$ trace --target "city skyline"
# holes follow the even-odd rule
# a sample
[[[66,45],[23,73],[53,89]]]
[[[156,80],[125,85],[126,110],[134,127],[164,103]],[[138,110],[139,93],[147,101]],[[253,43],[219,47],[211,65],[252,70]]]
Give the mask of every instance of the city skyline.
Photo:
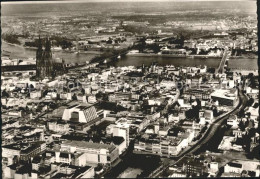
[[[235,1],[239,2],[248,1],[255,1],[256,3],[256,0],[54,0],[56,1],[48,0],[43,0],[41,1],[8,1],[3,1],[0,3],[7,4],[33,4],[50,3],[80,3],[99,2],[208,2],[213,1],[226,2],[231,1],[235,2]]]
[[[259,94],[258,25],[256,1],[179,1],[175,0],[155,1],[127,1],[93,0],[89,1],[60,1],[14,2],[2,3],[1,20],[1,85],[2,153],[2,179],[69,178],[191,178],[260,177],[260,155]]]

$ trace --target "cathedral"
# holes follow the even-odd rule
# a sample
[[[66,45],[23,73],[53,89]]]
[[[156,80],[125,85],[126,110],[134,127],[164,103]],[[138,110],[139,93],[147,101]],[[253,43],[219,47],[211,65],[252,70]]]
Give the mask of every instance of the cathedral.
[[[58,75],[61,75],[67,72],[65,64],[63,60],[59,60],[59,61],[53,59],[52,56],[51,47],[51,43],[49,39],[47,38],[45,42],[45,48],[43,51],[43,46],[41,38],[39,36],[39,43],[38,48],[36,54],[36,75],[37,79],[41,80],[45,78],[45,77],[49,78],[53,78]]]

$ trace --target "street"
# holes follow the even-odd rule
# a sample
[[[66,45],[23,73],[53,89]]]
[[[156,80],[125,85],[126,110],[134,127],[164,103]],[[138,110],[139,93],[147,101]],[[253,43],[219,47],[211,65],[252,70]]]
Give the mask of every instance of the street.
[[[177,162],[171,162],[163,167],[161,166],[154,171],[149,177],[155,178],[160,176],[161,173],[170,166],[173,165],[174,165],[184,158],[185,156],[189,154],[193,154],[211,140],[213,136],[217,130],[224,122],[224,121],[228,119],[230,115],[232,115],[238,113],[241,109],[245,108],[247,101],[247,97],[246,95],[242,93],[241,89],[240,88],[238,92],[239,98],[239,102],[237,106],[234,109],[227,113],[217,118],[211,125],[205,133],[203,137],[194,145],[192,146],[187,150],[185,150],[176,157]]]

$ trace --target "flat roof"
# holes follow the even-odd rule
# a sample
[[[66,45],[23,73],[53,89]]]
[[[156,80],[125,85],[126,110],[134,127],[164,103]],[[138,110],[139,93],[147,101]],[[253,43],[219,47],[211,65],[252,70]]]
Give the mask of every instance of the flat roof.
[[[105,144],[95,143],[83,141],[77,141],[73,140],[75,141],[66,141],[60,145],[66,145],[75,146],[81,148],[86,148],[101,149],[105,149],[109,150],[109,152],[113,151],[116,147],[112,145]]]
[[[71,109],[77,106],[79,104],[75,104],[70,106],[66,109]]]
[[[89,108],[93,106],[86,106],[80,105],[75,108],[77,108],[81,110],[84,110]]]
[[[232,90],[228,90],[218,89],[219,90],[215,90],[212,94],[211,92],[211,96],[223,98],[227,99],[231,99],[234,100],[236,98],[234,92],[236,91]]]
[[[238,168],[242,168],[242,164],[239,163],[229,162],[228,165],[234,167]]]

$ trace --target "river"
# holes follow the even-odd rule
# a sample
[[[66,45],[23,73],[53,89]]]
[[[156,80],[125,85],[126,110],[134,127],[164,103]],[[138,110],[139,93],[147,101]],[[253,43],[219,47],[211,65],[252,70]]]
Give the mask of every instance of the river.
[[[258,70],[258,59],[256,58],[248,58],[242,57],[244,58],[239,58],[229,59],[229,68],[233,69],[237,69],[252,70]]]
[[[15,45],[11,45],[3,41],[2,42],[2,50],[4,50],[10,52],[10,58],[13,59],[17,58],[19,59],[36,58],[36,49],[29,48],[25,48],[21,46]],[[94,56],[95,58],[96,54],[88,54],[80,53],[78,54],[61,51],[53,51],[53,57],[56,58],[61,58],[65,60],[65,63],[83,63],[87,61],[90,61]]]
[[[182,66],[194,66],[205,65],[209,67],[217,67],[220,62],[220,59],[216,58],[210,58],[206,59],[198,58],[193,59],[189,58],[173,57],[165,57],[155,56],[151,57],[145,56],[140,57],[138,56],[126,56],[124,57],[123,57],[114,64],[117,66],[127,66],[132,65],[137,66],[141,66],[142,64],[149,65],[153,62],[157,62],[158,64],[163,66],[167,65]]]
[[[191,59],[191,58],[165,57],[155,56],[151,57],[145,56],[141,57],[135,56],[123,56],[121,59],[113,63],[116,66],[127,66],[132,65],[137,66],[141,66],[142,64],[149,65],[153,62],[156,62],[160,65],[164,66],[164,65],[187,66],[194,66],[205,65],[209,67],[217,68],[221,60],[217,58],[206,58],[208,59],[197,58]],[[2,50],[9,51],[10,53],[10,58],[18,58],[23,59],[30,58],[35,58],[36,53],[36,49],[25,48],[21,46],[11,45],[3,41],[2,42]],[[91,60],[97,54],[86,54],[82,53],[78,54],[61,51],[54,51],[52,55],[56,58],[63,58],[66,63],[84,63]],[[229,59],[229,68],[240,68],[258,70],[257,58],[252,59],[246,58],[239,58],[235,59]]]

